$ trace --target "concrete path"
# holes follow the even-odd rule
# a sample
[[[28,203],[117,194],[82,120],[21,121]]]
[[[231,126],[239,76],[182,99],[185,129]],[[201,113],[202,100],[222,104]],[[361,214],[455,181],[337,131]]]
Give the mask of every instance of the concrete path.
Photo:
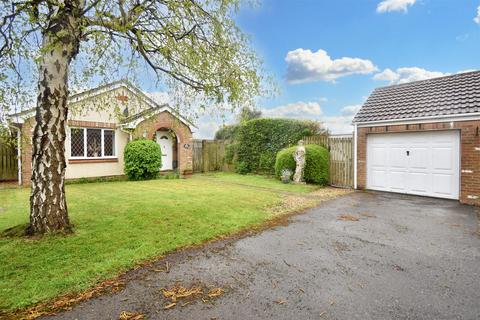
[[[154,266],[133,271],[128,274],[129,282],[124,290],[116,294],[99,297],[82,303],[70,311],[57,315],[54,319],[117,319],[123,310],[143,312],[148,319],[370,319],[480,319],[480,241],[475,208],[461,205],[454,201],[382,193],[358,192],[332,200],[293,218],[288,226],[279,226],[256,235],[237,240],[221,241],[202,248],[174,254],[166,258],[172,266],[169,273],[151,271],[163,267],[166,261],[160,261]],[[225,293],[212,302],[205,303],[198,299],[183,307],[179,304],[170,310],[163,309],[168,303],[163,297],[161,288],[170,287],[177,282],[186,287],[196,284],[227,289]],[[358,217],[360,221],[344,221],[337,219],[342,213]]]

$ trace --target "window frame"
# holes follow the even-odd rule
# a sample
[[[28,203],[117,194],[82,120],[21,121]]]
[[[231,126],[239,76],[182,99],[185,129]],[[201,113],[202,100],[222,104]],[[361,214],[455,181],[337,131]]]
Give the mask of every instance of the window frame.
[[[70,127],[69,131],[70,139],[70,152],[69,159],[79,160],[112,159],[117,159],[117,144],[116,131],[115,129],[107,128],[85,127]],[[87,129],[94,129],[101,130],[101,156],[97,157],[87,157]],[[71,133],[72,129],[79,130],[83,130],[83,134],[84,154],[83,156],[72,156],[72,135]],[[110,156],[105,156],[104,153],[105,152],[104,147],[104,131],[112,131],[114,139],[113,147],[114,155]]]

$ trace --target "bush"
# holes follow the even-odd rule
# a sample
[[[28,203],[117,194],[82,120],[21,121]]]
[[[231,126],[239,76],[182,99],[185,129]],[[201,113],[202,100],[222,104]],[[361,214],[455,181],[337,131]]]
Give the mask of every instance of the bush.
[[[217,140],[231,140],[235,138],[235,135],[238,128],[238,125],[225,125],[221,127],[220,127],[215,134],[214,139]]]
[[[240,174],[246,174],[251,172],[251,168],[249,167],[248,163],[239,161],[237,161],[235,165],[236,172]]]
[[[273,174],[276,154],[283,148],[296,144],[302,137],[315,134],[320,130],[318,122],[287,119],[269,119],[263,118],[251,120],[239,125],[235,135],[237,156],[236,167],[238,173],[248,173],[252,172],[261,173]]]
[[[161,166],[161,150],[159,144],[151,140],[134,140],[127,144],[124,151],[124,170],[129,179],[133,180],[152,179],[158,176]]]
[[[306,161],[304,171],[304,178],[306,182],[325,185],[329,182],[329,153],[327,149],[321,146],[315,145],[305,145],[306,153]],[[281,179],[282,171],[284,169],[292,170],[292,176],[295,171],[296,165],[293,155],[297,147],[296,146],[284,149],[279,152],[276,157],[275,168],[275,175]]]

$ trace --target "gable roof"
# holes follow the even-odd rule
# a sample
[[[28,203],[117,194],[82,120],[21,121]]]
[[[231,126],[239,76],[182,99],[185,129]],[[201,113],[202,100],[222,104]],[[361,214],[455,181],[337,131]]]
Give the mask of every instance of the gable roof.
[[[432,118],[438,116],[463,116],[467,115],[480,114],[480,71],[474,71],[442,77],[396,85],[378,88],[374,90],[357,114],[355,116],[353,122],[355,123],[375,121],[396,120],[420,118]]]
[[[164,111],[168,112],[192,129],[197,127],[187,119],[183,117],[175,110],[167,104],[159,104],[154,100],[127,80],[121,80],[110,83],[72,95],[68,99],[68,103],[74,103],[98,96],[104,93],[121,88],[126,89],[144,101],[149,108],[129,117],[122,121],[122,124],[126,125],[132,123],[133,120],[143,119],[147,116],[151,116]],[[22,123],[26,119],[35,115],[35,108],[31,108],[8,116],[15,122]]]
[[[167,112],[171,114],[182,122],[186,125],[192,130],[192,128],[198,128],[187,120],[182,117],[174,110],[167,104],[161,105],[157,104],[136,114],[130,116],[126,118],[120,123],[121,127],[130,129],[134,129],[139,123],[149,118],[162,112]]]

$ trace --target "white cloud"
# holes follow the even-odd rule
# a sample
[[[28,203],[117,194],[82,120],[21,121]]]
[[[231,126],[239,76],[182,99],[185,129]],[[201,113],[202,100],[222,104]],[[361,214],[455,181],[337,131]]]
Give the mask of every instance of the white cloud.
[[[471,36],[467,33],[466,33],[464,34],[463,34],[456,36],[456,40],[460,42],[465,42],[463,41],[469,40],[467,39]],[[479,18],[480,20],[480,15]]]
[[[479,70],[476,69],[467,69],[459,71],[456,73],[458,74],[470,72],[474,72]]]
[[[358,58],[344,57],[332,60],[325,50],[320,49],[315,52],[300,48],[289,52],[284,60],[288,63],[286,79],[289,83],[302,83],[318,81],[334,81],[338,78],[355,74],[369,74],[378,70],[370,60],[367,60]]]
[[[353,128],[351,124],[354,116],[362,106],[359,104],[346,106],[340,110],[340,115],[332,116],[324,116],[323,111],[319,103],[315,102],[297,102],[273,108],[267,109],[261,109],[263,116],[275,118],[285,118],[306,119],[318,121],[320,122],[334,134],[347,134],[352,133]]]
[[[216,132],[223,124],[228,124],[234,122],[234,114],[230,112],[217,112],[204,113],[200,114],[194,122],[197,128],[198,129],[194,129],[193,135],[194,139],[213,139]]]
[[[342,115],[338,116],[330,116],[322,118],[321,122],[322,122],[323,126],[329,130],[331,134],[351,134],[353,131],[353,127],[351,124],[353,117],[353,116],[349,117]]]
[[[301,102],[292,103],[285,105],[272,108],[268,108],[261,109],[263,117],[274,118],[286,118],[309,119],[317,120],[323,114],[320,104],[317,102],[303,102],[299,101]]]
[[[416,2],[416,0],[385,0],[380,2],[377,6],[377,12],[380,13],[399,11],[407,12],[409,6],[413,6]]]
[[[321,121],[325,127],[329,129],[332,134],[351,134],[353,131],[353,127],[351,123],[355,115],[360,109],[362,105],[358,104],[356,105],[352,105],[346,106],[341,109],[341,114],[337,116],[330,116],[322,117]]]
[[[155,92],[151,92],[147,93],[148,96],[155,101],[160,104],[169,103],[170,101],[169,93],[161,91],[157,91]]]
[[[194,130],[193,137],[196,139],[213,139],[215,132],[219,129],[221,125],[221,121],[217,119],[213,119],[207,116],[203,116],[196,120],[196,125],[198,129]]]
[[[341,110],[342,114],[343,115],[348,116],[352,116],[352,117],[359,111],[362,106],[361,104],[355,104],[357,105],[352,105],[346,106]]]
[[[426,69],[415,67],[407,67],[403,68],[399,68],[394,71],[388,68],[381,72],[376,74],[373,78],[375,80],[387,81],[391,84],[399,84],[422,80],[449,75],[449,73],[438,72],[425,70]]]
[[[479,24],[480,26],[480,6],[478,6],[477,11],[477,16],[473,19],[475,23]]]

